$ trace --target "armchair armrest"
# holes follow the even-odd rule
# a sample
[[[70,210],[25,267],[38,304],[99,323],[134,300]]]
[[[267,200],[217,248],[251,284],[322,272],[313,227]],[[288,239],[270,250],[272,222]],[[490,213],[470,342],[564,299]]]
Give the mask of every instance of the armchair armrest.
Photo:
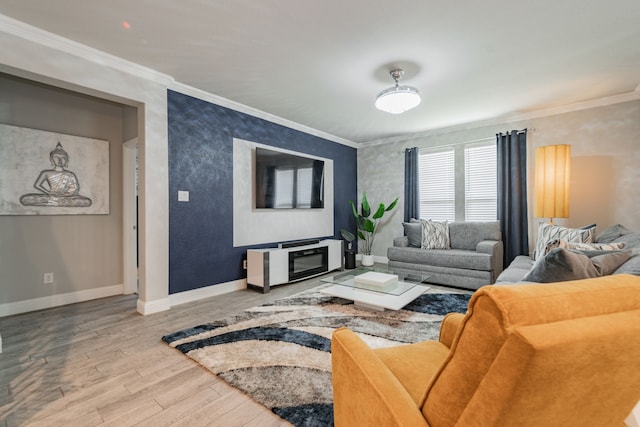
[[[459,330],[462,324],[465,315],[460,313],[449,313],[442,319],[439,338],[440,342],[445,345],[449,348],[451,348],[453,341]]]
[[[334,422],[336,427],[353,426],[420,426],[429,427],[420,410],[407,391],[380,358],[353,332],[345,327],[334,331],[331,344],[332,374],[334,401]]]

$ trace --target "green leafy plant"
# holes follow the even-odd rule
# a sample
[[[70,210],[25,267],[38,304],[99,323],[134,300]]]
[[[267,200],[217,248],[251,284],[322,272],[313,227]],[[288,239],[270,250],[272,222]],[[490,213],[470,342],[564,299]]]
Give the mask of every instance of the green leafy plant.
[[[391,211],[397,205],[398,197],[386,207],[384,203],[380,203],[373,214],[365,193],[364,191],[359,213],[354,202],[349,200],[352,209],[353,215],[356,221],[357,233],[360,242],[360,248],[363,255],[371,255],[374,239],[378,229],[382,224],[380,220],[386,212]]]

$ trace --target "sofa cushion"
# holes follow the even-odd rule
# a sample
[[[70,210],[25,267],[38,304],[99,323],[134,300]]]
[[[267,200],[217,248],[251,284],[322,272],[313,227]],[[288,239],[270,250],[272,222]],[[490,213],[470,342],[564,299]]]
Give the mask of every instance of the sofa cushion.
[[[405,263],[436,266],[443,267],[487,271],[492,271],[492,263],[491,255],[479,252],[456,249],[437,249],[425,250],[417,248],[403,247],[393,247],[388,249],[387,253],[389,260],[397,261],[401,261]]]
[[[418,406],[422,403],[426,390],[437,370],[445,360],[449,353],[449,348],[437,341],[423,341],[418,343],[375,349],[374,352],[385,364],[394,375],[399,380]]]
[[[418,222],[404,222],[402,223],[404,230],[404,234],[408,239],[408,243],[410,247],[414,247],[419,248],[422,246],[422,225]]]
[[[456,249],[475,250],[478,243],[485,240],[491,240],[498,241],[502,240],[500,228],[500,223],[497,221],[492,221],[488,222],[453,222],[449,224],[450,247]]]
[[[563,248],[557,248],[552,250],[541,259],[536,262],[530,272],[522,278],[523,281],[546,283],[592,278],[611,274],[621,265],[629,259],[630,254],[627,252],[618,251],[600,254],[591,258],[577,251],[568,250]]]
[[[629,234],[634,234],[632,231],[620,224],[616,224],[605,229],[596,236],[595,242],[600,243],[608,243],[613,242],[620,237]]]
[[[520,255],[515,258],[508,267],[500,274],[496,280],[496,284],[513,284],[522,281],[524,276],[525,276],[529,273],[535,262],[528,255]]]
[[[640,255],[633,255],[630,259],[615,270],[613,274],[631,274],[640,276]]]
[[[555,239],[559,239],[571,242],[590,243],[594,241],[595,227],[575,229],[563,227],[541,222],[538,228],[537,240],[534,254],[536,261],[544,256],[546,245],[551,241]]]
[[[430,220],[421,220],[422,230],[422,249],[449,249],[450,247],[448,222],[438,222]]]

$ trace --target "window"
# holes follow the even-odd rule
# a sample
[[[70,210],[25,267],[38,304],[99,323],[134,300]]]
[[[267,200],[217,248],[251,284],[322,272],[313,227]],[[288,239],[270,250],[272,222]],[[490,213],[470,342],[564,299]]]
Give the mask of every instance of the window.
[[[497,172],[496,143],[470,146],[465,148],[465,221],[480,221],[495,220],[497,216]]]
[[[419,152],[419,163],[420,218],[438,221],[489,221],[497,219],[497,170],[496,145],[492,138],[479,143],[460,144],[455,146],[435,149],[424,149]]]
[[[448,149],[445,151],[438,151],[420,152],[419,157],[419,165],[420,217],[424,219],[431,219],[437,221],[455,221],[455,174],[454,149]]]

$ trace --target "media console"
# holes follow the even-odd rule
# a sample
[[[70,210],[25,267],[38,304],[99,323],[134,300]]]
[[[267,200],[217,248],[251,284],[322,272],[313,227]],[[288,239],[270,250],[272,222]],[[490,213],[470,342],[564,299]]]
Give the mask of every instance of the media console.
[[[302,244],[282,245],[278,248],[253,249],[247,250],[247,286],[261,288],[264,293],[268,293],[271,286],[294,282],[335,270],[344,268],[343,241],[329,239]]]

